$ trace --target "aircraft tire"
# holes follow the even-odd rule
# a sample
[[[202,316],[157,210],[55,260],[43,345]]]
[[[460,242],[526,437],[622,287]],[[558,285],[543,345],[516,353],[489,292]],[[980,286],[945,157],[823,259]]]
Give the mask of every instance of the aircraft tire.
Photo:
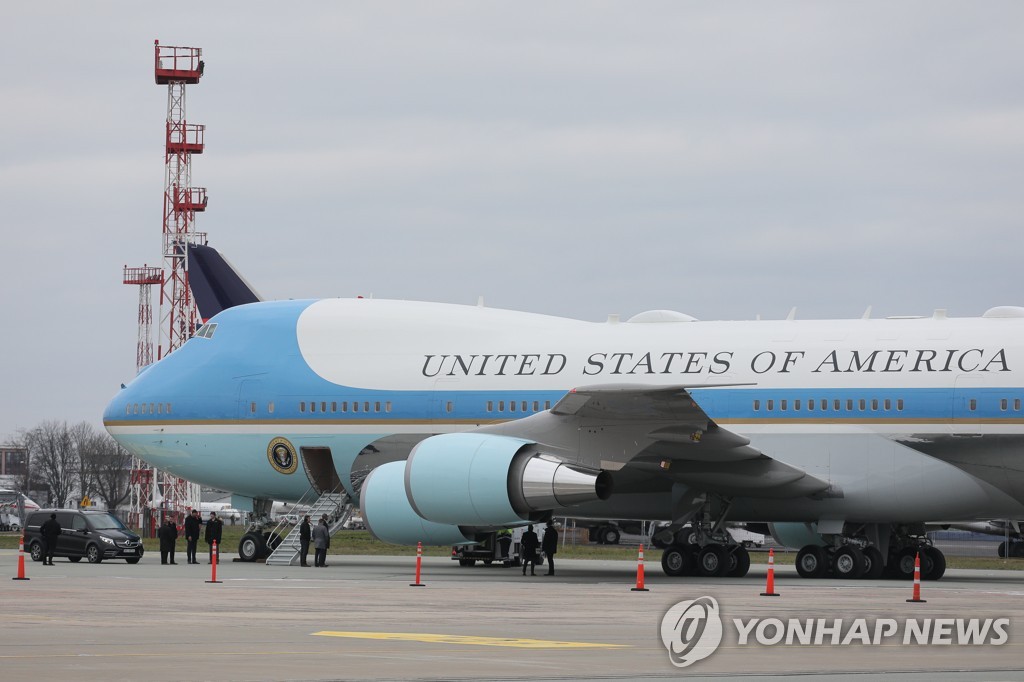
[[[946,561],[943,553],[935,547],[930,546],[924,548],[922,554],[927,556],[930,561],[930,567],[926,574],[923,566],[924,562],[922,560],[922,580],[939,580],[943,576],[946,569]]]
[[[730,555],[730,566],[726,574],[727,577],[736,578],[741,578],[746,576],[749,570],[750,564],[750,555],[746,548],[742,546],[738,546]]]
[[[860,549],[851,545],[847,545],[837,550],[833,556],[832,563],[832,568],[834,576],[838,578],[856,579],[860,578],[864,574],[866,567],[864,555]]]
[[[661,562],[664,573],[669,576],[676,577],[691,575],[695,567],[695,556],[691,550],[685,546],[676,544],[672,544],[665,548],[662,554]]]
[[[919,550],[915,547],[906,547],[898,552],[895,556],[895,561],[891,562],[892,566],[892,578],[904,580],[913,580],[915,557]],[[922,570],[926,562],[922,561]]]
[[[699,575],[706,577],[721,577],[726,575],[731,566],[729,551],[726,546],[719,544],[711,544],[702,548],[700,552],[697,556],[697,566]]]
[[[263,536],[258,533],[245,533],[239,541],[238,551],[240,559],[244,562],[254,562],[266,555],[266,549]]]
[[[798,552],[796,560],[796,566],[798,574],[803,578],[821,578],[827,576],[829,564],[827,552],[824,548],[817,545],[807,545]]]
[[[863,579],[874,580],[881,578],[885,570],[885,566],[883,557],[880,551],[874,546],[869,546],[863,550],[865,562],[865,571],[862,576]]]
[[[1006,542],[1002,542],[998,545],[997,552],[997,556],[1000,558],[1006,558],[1007,554],[1006,550],[1007,544]],[[1012,548],[1011,551],[1012,553]]]
[[[1024,557],[1024,542],[1016,541],[1011,541],[1009,553],[1010,557]]]

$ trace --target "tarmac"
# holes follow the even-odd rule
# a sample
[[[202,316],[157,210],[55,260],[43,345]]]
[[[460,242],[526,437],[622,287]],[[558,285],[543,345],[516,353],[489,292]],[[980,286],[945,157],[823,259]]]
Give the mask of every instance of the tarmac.
[[[923,603],[910,603],[912,583],[895,581],[802,580],[790,566],[776,568],[776,597],[763,597],[767,567],[756,564],[745,579],[667,578],[658,565],[659,551],[648,552],[645,592],[635,592],[636,563],[617,561],[558,560],[556,576],[523,576],[519,568],[463,566],[444,558],[424,558],[420,587],[413,587],[415,558],[330,555],[328,568],[276,567],[223,560],[214,585],[209,564],[187,565],[180,551],[177,565],[162,566],[152,553],[135,566],[117,560],[94,565],[58,559],[52,568],[25,559],[28,581],[0,578],[0,680],[478,680],[630,680],[667,678],[770,680],[798,674],[802,680],[1002,680],[1024,680],[1024,571],[948,571],[944,580],[922,584]],[[843,619],[844,631],[858,619],[895,619],[903,633],[907,619],[1009,618],[1005,644],[935,644],[906,644],[897,636],[877,642],[786,644],[741,643],[735,619]],[[720,609],[723,637],[717,650],[683,668],[674,666],[662,638],[662,618],[678,602],[713,596]],[[16,576],[18,551],[0,550],[0,576]]]

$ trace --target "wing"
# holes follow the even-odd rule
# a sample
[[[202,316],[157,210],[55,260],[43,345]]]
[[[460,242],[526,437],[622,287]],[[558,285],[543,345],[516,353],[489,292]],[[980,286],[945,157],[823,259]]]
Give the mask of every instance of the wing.
[[[709,417],[690,391],[721,386],[704,384],[657,387],[638,385],[614,385],[577,388],[564,396],[550,411],[487,429],[555,446],[563,455],[593,462],[628,475],[664,477],[701,490],[727,495],[767,498],[792,498],[822,494],[830,488],[829,484],[750,445],[749,439],[719,426]]]

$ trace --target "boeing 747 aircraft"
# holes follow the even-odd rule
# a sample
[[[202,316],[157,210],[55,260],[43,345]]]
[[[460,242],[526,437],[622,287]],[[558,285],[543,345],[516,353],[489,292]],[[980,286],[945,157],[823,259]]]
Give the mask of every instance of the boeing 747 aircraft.
[[[994,307],[978,318],[948,318],[942,310],[929,317],[872,320],[703,322],[672,311],[648,311],[623,322],[596,323],[482,307],[371,299],[253,302],[214,315],[184,346],[142,372],[112,400],[104,415],[105,427],[123,446],[153,465],[190,480],[236,492],[234,507],[245,497],[256,511],[267,510],[270,499],[298,501],[311,486],[326,492],[336,480],[360,506],[374,535],[392,543],[449,544],[473,540],[479,532],[560,516],[669,520],[662,566],[670,575],[742,576],[750,557],[724,530],[726,521],[769,522],[777,540],[800,549],[797,568],[804,577],[909,575],[919,551],[925,578],[941,578],[946,561],[924,536],[924,523],[944,519],[1024,518],[1024,307]]]

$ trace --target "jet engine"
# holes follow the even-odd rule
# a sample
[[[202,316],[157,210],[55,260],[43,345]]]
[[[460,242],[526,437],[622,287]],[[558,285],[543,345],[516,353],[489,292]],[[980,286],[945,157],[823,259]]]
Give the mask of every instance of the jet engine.
[[[414,512],[406,495],[404,481],[405,461],[397,461],[384,464],[374,469],[366,478],[361,489],[361,508],[366,524],[373,535],[384,542],[401,545],[415,545],[418,541],[428,545],[450,545],[471,542],[473,538],[472,532],[465,533],[456,525],[434,523],[423,518]]]
[[[434,436],[419,443],[405,462],[391,462],[375,468],[364,482],[361,491],[361,505],[365,520],[372,533],[381,540],[397,544],[456,544],[472,541],[477,530],[507,527],[571,505],[608,498],[611,492],[611,478],[608,472],[577,466],[543,451],[543,446],[522,439],[478,433],[457,433]]]
[[[412,508],[420,516],[433,522],[484,527],[502,527],[530,519],[533,512],[542,512],[591,501],[607,499],[611,492],[611,478],[608,472],[576,466],[544,452],[541,446],[521,439],[477,433],[454,433],[434,436],[419,443],[408,458],[405,470],[405,487]]]

